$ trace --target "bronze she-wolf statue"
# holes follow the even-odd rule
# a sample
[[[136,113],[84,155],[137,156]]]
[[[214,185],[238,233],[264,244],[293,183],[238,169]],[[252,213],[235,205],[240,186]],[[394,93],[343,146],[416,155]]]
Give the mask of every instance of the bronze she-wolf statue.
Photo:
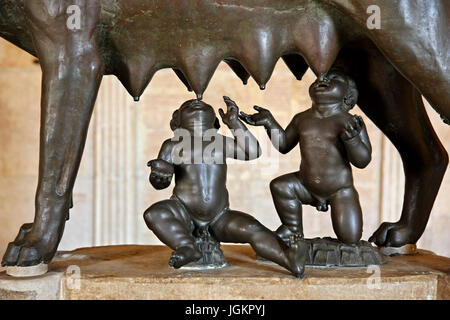
[[[270,78],[276,62],[282,58],[299,81],[309,66],[320,79],[333,66],[339,67],[354,79],[360,92],[358,104],[363,111],[395,145],[402,157],[406,178],[403,210],[399,222],[382,224],[371,239],[379,246],[398,247],[416,243],[423,233],[448,163],[448,156],[431,126],[422,101],[422,94],[447,123],[450,118],[449,27],[450,1],[443,0],[219,0],[0,0],[0,35],[38,58],[43,72],[39,177],[34,224],[22,227],[16,240],[10,244],[1,264],[8,266],[29,266],[50,262],[58,247],[71,203],[71,195],[80,162],[92,112],[101,80],[104,75],[116,75],[133,97],[138,99],[158,69],[172,68],[187,87],[201,97],[219,63],[224,60],[245,84],[250,75],[263,89]],[[380,7],[381,29],[367,28],[368,9],[372,4]],[[79,10],[79,26],[67,22]]]

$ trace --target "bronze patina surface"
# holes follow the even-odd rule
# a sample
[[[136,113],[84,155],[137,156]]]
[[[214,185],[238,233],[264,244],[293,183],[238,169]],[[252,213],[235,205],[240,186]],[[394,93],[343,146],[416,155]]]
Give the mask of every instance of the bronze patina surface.
[[[431,126],[422,101],[422,94],[447,122],[450,118],[449,33],[450,2],[446,0],[394,0],[390,1],[358,0],[181,0],[0,0],[0,35],[39,58],[43,71],[39,182],[36,195],[36,210],[34,223],[21,229],[15,241],[10,244],[3,260],[4,265],[28,266],[50,261],[55,253],[63,232],[70,205],[71,194],[82,155],[93,107],[102,77],[106,74],[116,75],[135,99],[140,96],[156,71],[163,68],[172,68],[186,85],[200,98],[220,61],[225,60],[245,83],[250,76],[264,88],[279,57],[286,62],[297,78],[301,79],[308,66],[321,78],[334,65],[342,67],[355,81],[360,92],[358,105],[387,136],[399,151],[403,160],[406,178],[404,205],[399,222],[382,224],[371,239],[378,245],[398,247],[416,243],[423,233],[448,163],[448,156]],[[367,29],[367,7],[377,3],[381,10],[381,29]],[[68,10],[69,5],[78,5],[81,11],[80,29],[67,28]]]

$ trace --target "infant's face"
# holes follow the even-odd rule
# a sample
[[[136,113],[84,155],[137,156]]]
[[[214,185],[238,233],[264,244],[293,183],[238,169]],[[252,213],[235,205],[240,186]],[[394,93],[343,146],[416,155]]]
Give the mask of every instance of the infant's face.
[[[186,107],[183,107],[181,111],[181,127],[187,129],[191,129],[197,127],[209,128],[213,128],[216,117],[214,110],[212,107],[200,101],[198,102]]]
[[[347,93],[348,89],[348,84],[345,76],[338,72],[334,72],[328,74],[325,81],[321,81],[317,80],[312,84],[309,90],[310,96],[314,103],[319,104],[329,104],[342,103]]]

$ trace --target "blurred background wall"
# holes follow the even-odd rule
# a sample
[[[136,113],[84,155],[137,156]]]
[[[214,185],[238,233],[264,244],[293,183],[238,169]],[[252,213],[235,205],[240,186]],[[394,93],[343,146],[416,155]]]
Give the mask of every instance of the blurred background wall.
[[[148,183],[149,170],[145,163],[157,156],[161,143],[172,136],[169,125],[172,113],[185,100],[195,98],[189,93],[171,70],[162,70],[157,73],[139,103],[134,102],[115,77],[105,77],[101,87],[74,193],[74,207],[59,249],[66,250],[89,246],[123,244],[158,244],[159,242],[143,221],[142,214],[152,203],[170,197],[171,189],[156,191]],[[8,242],[13,240],[22,224],[34,220],[34,195],[37,183],[41,71],[34,58],[0,38],[0,256],[4,253]],[[215,108],[224,107],[222,96],[227,95],[236,101],[243,111],[252,112],[253,105],[269,107],[282,125],[286,126],[295,114],[310,107],[308,88],[314,77],[310,70],[302,82],[297,81],[280,60],[266,90],[262,92],[252,80],[245,87],[226,65],[220,64],[203,99]],[[368,239],[382,221],[397,221],[401,213],[404,179],[401,161],[392,145],[368,119],[364,117],[373,146],[373,160],[366,170],[353,169],[364,215],[364,239]],[[264,155],[258,160],[246,163],[231,161],[229,167],[228,186],[232,208],[252,214],[269,228],[274,229],[280,225],[269,192],[269,182],[277,176],[298,170],[300,160],[298,147],[288,155],[282,156],[273,149],[262,128],[250,128],[262,144]],[[450,256],[449,214],[450,202],[450,172],[447,172],[426,230],[419,244],[420,248],[431,250],[441,255]],[[304,208],[305,237],[334,236],[329,213],[317,213],[311,208]],[[428,113],[442,142],[450,151],[450,131],[428,105]],[[363,114],[356,107],[351,113]],[[222,133],[229,134],[222,125]]]

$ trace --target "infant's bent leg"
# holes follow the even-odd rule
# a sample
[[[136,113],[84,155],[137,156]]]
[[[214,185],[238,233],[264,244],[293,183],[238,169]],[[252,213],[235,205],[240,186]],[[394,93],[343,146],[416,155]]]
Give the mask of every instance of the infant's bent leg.
[[[286,174],[273,180],[270,184],[270,189],[275,207],[282,223],[282,227],[276,233],[286,233],[281,230],[287,227],[291,232],[300,234],[303,237],[302,214],[302,203],[307,204],[312,203],[313,199],[312,197],[306,189],[301,183],[296,173]]]
[[[189,230],[191,221],[187,212],[174,200],[166,200],[154,204],[149,208],[148,208],[144,214],[144,219],[147,225],[161,241],[174,250],[187,246],[195,247],[195,240],[192,234],[192,230]]]
[[[235,211],[230,211],[222,216],[218,221],[211,226],[211,230],[218,241],[236,243],[249,243],[257,254],[263,258],[274,262],[286,268],[296,275],[300,275],[303,273],[304,261],[296,257],[292,254],[292,260],[288,255],[289,248],[272,232],[251,216],[241,212]]]
[[[362,218],[362,212],[357,191],[353,187],[339,190],[331,199],[331,213],[333,228],[339,240],[347,244],[354,244],[361,240],[363,223]]]

